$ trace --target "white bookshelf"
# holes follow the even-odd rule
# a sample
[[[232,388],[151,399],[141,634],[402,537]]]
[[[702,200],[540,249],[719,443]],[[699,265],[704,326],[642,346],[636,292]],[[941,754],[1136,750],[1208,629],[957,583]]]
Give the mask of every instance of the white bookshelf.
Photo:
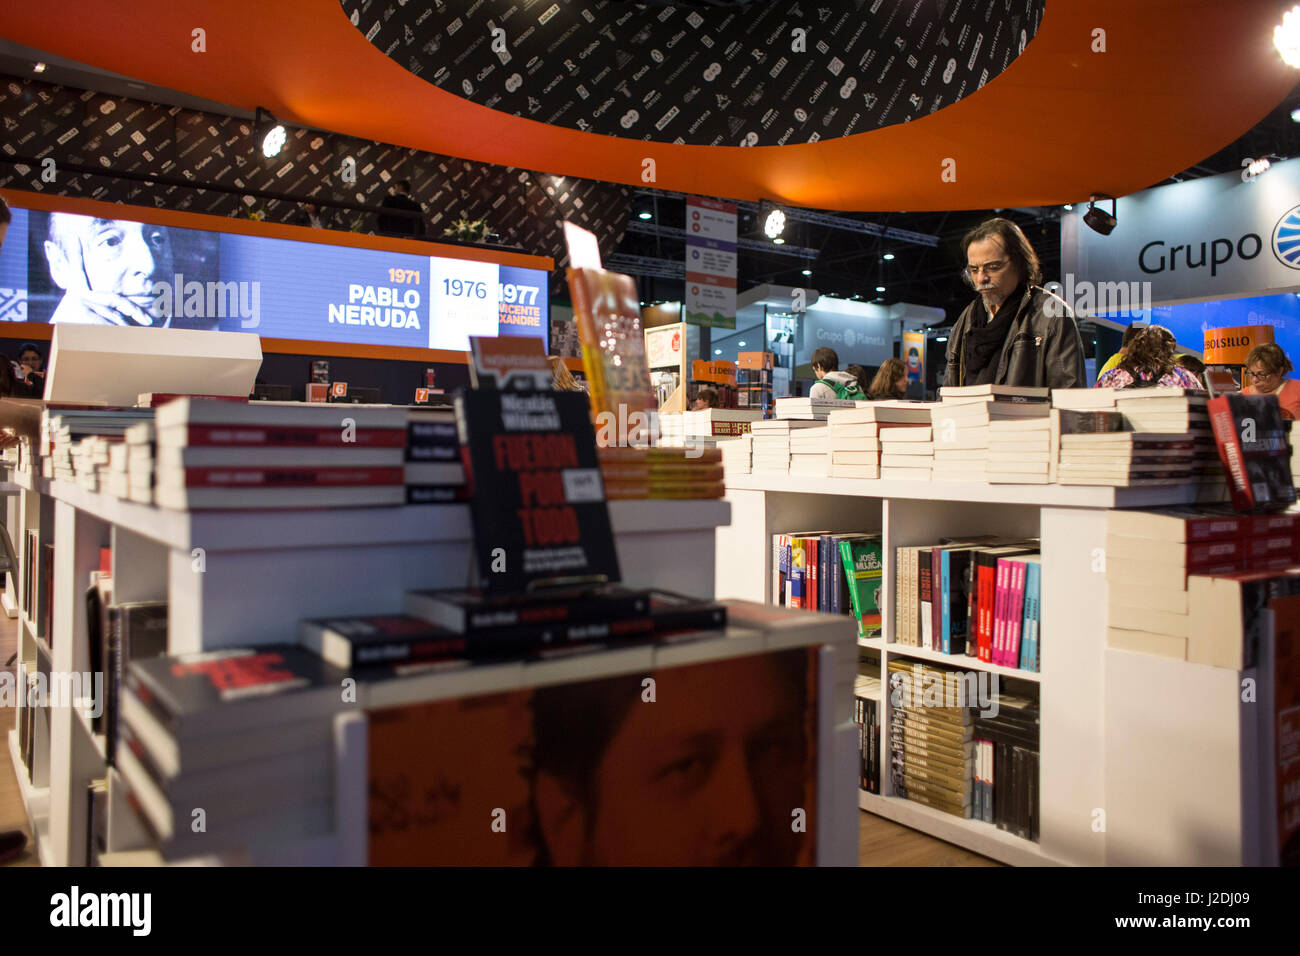
[[[472,534],[468,506],[418,506],[288,511],[176,512],[133,503],[64,482],[19,475],[17,480],[27,525],[43,522],[55,545],[53,646],[42,648],[23,625],[24,660],[43,655],[46,667],[61,671],[89,671],[89,645],[84,592],[102,546],[112,546],[115,602],[165,600],[169,603],[169,650],[173,653],[296,640],[301,618],[396,612],[406,590],[469,584],[472,564]],[[718,638],[634,653],[615,651],[535,664],[508,664],[400,682],[417,699],[478,694],[719,659],[791,646],[821,645],[817,857],[820,864],[851,865],[856,861],[856,728],[852,721],[853,627],[846,619],[811,620],[792,611],[793,629],[720,633]],[[631,586],[662,588],[712,598],[717,529],[731,521],[731,505],[721,500],[611,501],[609,507],[623,580]],[[50,779],[44,805],[28,805],[44,862],[66,866],[87,842],[87,784],[106,775],[104,741],[78,708],[50,708]],[[366,861],[365,715],[349,712],[336,730],[336,830],[329,836],[258,849],[249,856],[207,862],[317,865]],[[157,862],[156,855],[138,854],[139,838],[114,802],[110,779],[108,863]],[[23,775],[17,752],[14,771]]]
[[[1016,865],[1102,865],[1108,860],[1106,832],[1094,828],[1095,810],[1106,807],[1115,787],[1108,788],[1106,701],[1106,578],[1097,556],[1104,554],[1107,509],[1119,507],[1154,507],[1197,502],[1207,492],[1195,487],[1118,488],[823,478],[758,473],[727,478],[727,498],[733,508],[731,525],[718,530],[717,596],[771,602],[772,534],[816,530],[883,533],[882,636],[858,641],[859,645],[879,652],[883,677],[890,660],[932,661],[965,671],[981,671],[1017,681],[1036,686],[1040,702],[1040,842],[1022,839],[981,821],[965,820],[893,795],[887,771],[881,777],[882,794],[859,793],[859,807],[1003,862]],[[1042,556],[1042,645],[1038,674],[894,643],[895,548],[931,544],[946,536],[982,533],[1040,537]],[[888,727],[891,705],[885,693],[880,719]],[[888,767],[886,741],[881,742],[880,766]]]

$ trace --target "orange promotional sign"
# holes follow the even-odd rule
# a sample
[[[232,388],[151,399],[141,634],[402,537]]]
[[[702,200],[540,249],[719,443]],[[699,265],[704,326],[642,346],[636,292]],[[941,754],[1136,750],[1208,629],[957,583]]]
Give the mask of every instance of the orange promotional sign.
[[[338,398],[346,397],[347,393],[347,383],[343,382],[335,382],[331,384],[331,393],[333,397]]]
[[[1273,326],[1268,325],[1253,325],[1241,327],[1232,327],[1206,330],[1204,334],[1204,362],[1208,365],[1244,365],[1248,354],[1255,346],[1274,342]]]
[[[736,381],[736,364],[729,361],[694,360],[692,364],[692,378],[697,381],[706,381],[734,385]]]

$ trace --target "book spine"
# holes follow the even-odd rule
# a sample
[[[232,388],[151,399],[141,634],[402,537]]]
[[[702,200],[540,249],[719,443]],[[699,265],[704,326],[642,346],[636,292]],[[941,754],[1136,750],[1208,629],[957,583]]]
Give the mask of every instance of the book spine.
[[[921,647],[919,557],[921,548],[911,547],[909,551],[909,562],[910,584],[909,590],[910,610],[909,624],[911,647]]]
[[[950,653],[951,639],[951,610],[950,553],[946,550],[940,550],[938,554],[940,566],[940,605],[941,625],[939,631],[941,638],[940,650],[946,653]]]
[[[995,591],[996,564],[982,562],[978,568],[979,621],[980,625],[978,650],[980,661],[991,663],[993,598]],[[996,559],[989,559],[990,563]]]
[[[283,446],[363,448],[401,448],[407,445],[407,431],[402,428],[358,428],[345,435],[345,429],[337,427],[229,425],[210,425],[188,424],[185,428],[186,443],[191,446],[229,447],[236,446]]]
[[[1007,621],[1007,636],[1004,662],[1007,667],[1018,668],[1022,633],[1023,609],[1025,579],[1027,574],[1028,562],[1014,560],[1011,565],[1011,578],[1006,615]]]
[[[855,565],[852,540],[845,539],[840,541],[839,547],[841,564],[847,584],[849,599],[850,610],[858,625],[859,637],[864,636],[865,630],[862,621],[862,608],[855,571]]]
[[[465,614],[464,636],[469,639],[479,634],[490,633],[514,627],[567,626],[571,624],[604,621],[615,621],[647,617],[649,613],[648,601],[643,595],[635,592],[626,594],[587,595],[578,600],[538,601],[525,607],[505,609],[472,610]]]
[[[1234,510],[1241,512],[1250,512],[1254,506],[1254,496],[1245,465],[1245,461],[1233,413],[1227,395],[1209,399],[1207,410],[1221,461],[1227,474],[1227,482]]]
[[[372,486],[404,485],[405,471],[400,467],[366,468],[268,468],[264,469],[213,467],[184,469],[184,483],[187,488],[210,487],[231,488]]]
[[[1022,625],[1026,638],[1020,661],[1020,668],[1032,672],[1037,671],[1037,646],[1038,642],[1037,625],[1039,591],[1041,572],[1039,564],[1035,563],[1027,566],[1023,622]]]
[[[820,609],[819,538],[815,537],[807,537],[805,541],[805,566],[810,573],[810,582],[806,592],[809,598],[806,608],[816,611]]]
[[[991,629],[992,633],[991,644],[991,662],[999,665],[1003,662],[1005,628],[1004,624],[1005,600],[1007,589],[1007,577],[1008,565],[1005,559],[999,559],[995,567],[993,610]]]
[[[978,580],[977,567],[980,552],[976,551],[969,554],[969,560],[963,571],[964,580],[965,620],[964,630],[965,634],[965,653],[971,657],[978,658],[978,606],[976,585]],[[952,653],[960,653],[960,648],[955,646]]]
[[[793,562],[794,556],[793,537],[788,534],[782,535],[783,558],[785,573],[785,579],[783,591],[784,601],[784,606],[793,608],[794,580],[794,567]]]
[[[906,586],[906,561],[905,548],[899,545],[896,549],[893,572],[894,610],[892,625],[893,633],[890,637],[894,643],[905,644],[906,616],[906,606],[905,602]]]
[[[940,561],[941,549],[936,547],[929,549],[931,592],[931,647],[936,650],[941,650],[942,618],[941,592],[939,588],[940,580]]]
[[[780,598],[781,562],[780,535],[774,532],[771,537],[770,552],[771,562],[769,603],[779,606],[781,602]]]
[[[919,549],[919,601],[921,632],[921,645],[928,649],[933,649],[933,634],[932,621],[933,593],[930,549]]]

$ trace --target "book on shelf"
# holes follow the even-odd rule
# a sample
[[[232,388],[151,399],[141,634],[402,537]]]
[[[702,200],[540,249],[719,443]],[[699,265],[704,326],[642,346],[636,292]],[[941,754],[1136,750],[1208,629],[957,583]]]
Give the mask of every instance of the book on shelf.
[[[104,652],[104,660],[107,667],[103,716],[106,761],[113,766],[120,723],[122,690],[126,673],[134,662],[159,658],[167,653],[168,633],[168,606],[166,602],[131,602],[122,604],[106,603],[102,607],[107,645]]]
[[[407,591],[404,600],[405,612],[458,634],[472,635],[502,628],[551,624],[558,622],[571,623],[646,618],[649,613],[649,595],[646,591],[610,585],[546,589],[533,593],[492,594],[479,589],[442,589]]]

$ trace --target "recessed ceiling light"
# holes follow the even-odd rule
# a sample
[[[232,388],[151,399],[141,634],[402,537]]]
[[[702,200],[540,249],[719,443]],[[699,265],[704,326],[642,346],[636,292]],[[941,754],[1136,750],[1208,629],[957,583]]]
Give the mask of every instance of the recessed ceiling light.
[[[1291,112],[1290,116],[1292,121],[1295,122],[1300,123],[1300,107]]]
[[[738,342],[738,347],[744,347],[746,346],[746,342],[742,341]]]
[[[33,71],[36,73],[43,73],[47,69],[47,65],[43,62],[36,62],[33,66]]]
[[[802,271],[802,275],[807,276],[811,276],[812,272],[810,269],[805,269],[803,270]]]
[[[716,355],[720,355],[722,354],[722,350],[720,349],[715,349],[714,354]]]
[[[882,258],[886,261],[891,261],[895,259],[895,255],[892,253],[885,253]]]
[[[1068,212],[1073,210],[1073,204],[1068,203],[1063,205],[1063,209]]]
[[[946,335],[941,337],[936,337],[935,341],[938,343],[946,342],[949,339]]]
[[[780,237],[773,239],[773,244],[784,244],[785,240]]]
[[[879,286],[875,287],[875,292],[882,293],[887,289],[883,286]]]
[[[653,214],[649,211],[643,211],[638,214],[638,218],[642,220],[649,220],[653,218]]]

